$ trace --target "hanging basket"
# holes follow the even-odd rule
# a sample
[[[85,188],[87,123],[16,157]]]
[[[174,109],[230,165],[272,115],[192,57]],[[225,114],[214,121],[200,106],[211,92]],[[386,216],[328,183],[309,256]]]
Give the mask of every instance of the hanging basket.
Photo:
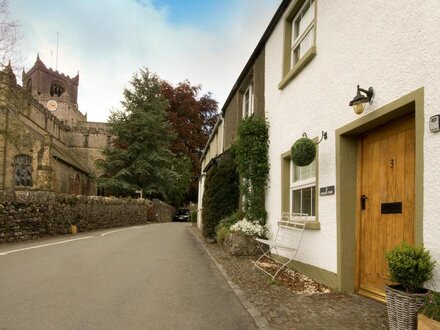
[[[314,142],[308,138],[304,137],[299,139],[292,145],[291,150],[291,158],[293,162],[296,166],[306,166],[312,163],[315,158],[316,154],[316,147]]]

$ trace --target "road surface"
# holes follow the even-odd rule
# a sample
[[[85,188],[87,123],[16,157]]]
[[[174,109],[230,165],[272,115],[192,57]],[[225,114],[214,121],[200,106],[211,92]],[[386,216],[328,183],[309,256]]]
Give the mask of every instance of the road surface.
[[[187,224],[167,223],[86,233],[30,242],[0,245],[0,329],[233,329],[255,329],[255,324],[209,258],[187,230]]]

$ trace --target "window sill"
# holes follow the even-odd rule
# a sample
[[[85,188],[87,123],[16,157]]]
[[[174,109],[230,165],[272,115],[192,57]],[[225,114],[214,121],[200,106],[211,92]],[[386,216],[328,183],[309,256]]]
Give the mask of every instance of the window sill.
[[[315,57],[316,53],[316,46],[312,46],[304,55],[284,77],[278,85],[278,87],[281,91],[300,71],[302,71],[309,62]]]
[[[306,222],[306,224],[305,229],[312,230],[320,230],[320,222],[316,220],[314,221],[310,221]]]
[[[312,230],[320,230],[320,222],[318,220],[315,220],[311,221],[307,221],[306,224],[305,229]],[[278,224],[280,223],[279,221]]]

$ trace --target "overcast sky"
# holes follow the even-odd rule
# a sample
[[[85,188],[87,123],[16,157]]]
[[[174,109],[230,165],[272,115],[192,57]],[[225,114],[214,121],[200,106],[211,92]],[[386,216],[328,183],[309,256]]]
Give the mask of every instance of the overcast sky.
[[[133,74],[143,67],[147,67],[172,84],[188,79],[194,84],[203,84],[203,92],[211,92],[221,106],[278,7],[280,0],[75,0],[10,0],[11,15],[20,22],[23,38],[20,44],[21,62],[27,72],[34,64],[37,54],[48,67],[56,67],[57,32],[59,32],[58,71],[74,77],[79,70],[80,82],[78,101],[80,110],[88,115],[88,121],[106,121],[111,109],[119,108],[123,88],[128,86],[128,82]]]

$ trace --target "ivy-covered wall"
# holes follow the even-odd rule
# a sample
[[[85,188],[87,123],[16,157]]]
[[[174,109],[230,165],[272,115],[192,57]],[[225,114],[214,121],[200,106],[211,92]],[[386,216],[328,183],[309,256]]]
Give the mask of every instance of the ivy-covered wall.
[[[238,131],[238,138],[234,148],[236,155],[236,162],[241,181],[240,191],[243,196],[243,208],[246,218],[251,221],[258,221],[262,224],[265,224],[267,215],[265,208],[265,193],[267,185],[269,170],[268,151],[269,143],[268,126],[265,120],[254,117],[249,117],[241,122]]]
[[[203,197],[203,235],[208,238],[215,238],[215,230],[220,220],[230,215],[238,209],[239,195],[239,178],[233,154],[228,152],[215,159],[213,166],[208,170],[205,183],[205,189]]]

